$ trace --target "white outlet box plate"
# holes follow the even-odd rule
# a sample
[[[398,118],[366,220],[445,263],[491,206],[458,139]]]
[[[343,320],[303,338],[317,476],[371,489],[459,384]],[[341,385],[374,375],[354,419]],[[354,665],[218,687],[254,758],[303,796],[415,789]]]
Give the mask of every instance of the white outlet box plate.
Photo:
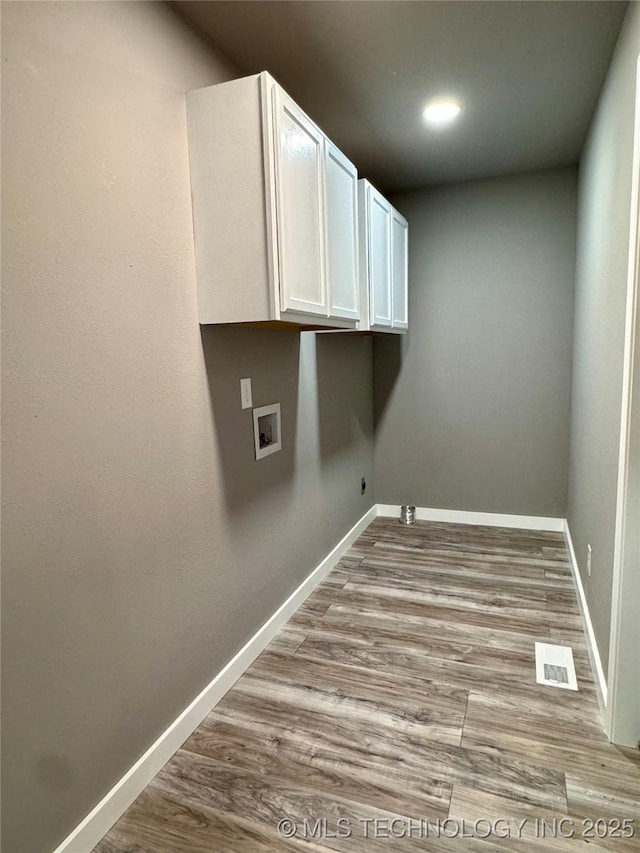
[[[251,378],[244,378],[240,380],[241,392],[241,399],[242,409],[252,408],[252,399]]]

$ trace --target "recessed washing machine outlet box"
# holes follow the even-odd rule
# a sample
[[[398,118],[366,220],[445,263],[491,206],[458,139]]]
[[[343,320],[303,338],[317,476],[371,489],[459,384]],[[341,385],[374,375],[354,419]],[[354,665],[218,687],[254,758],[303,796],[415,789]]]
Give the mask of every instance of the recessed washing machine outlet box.
[[[254,432],[254,437],[256,461],[282,449],[281,448],[281,414],[280,403],[276,403],[261,407],[253,410]]]

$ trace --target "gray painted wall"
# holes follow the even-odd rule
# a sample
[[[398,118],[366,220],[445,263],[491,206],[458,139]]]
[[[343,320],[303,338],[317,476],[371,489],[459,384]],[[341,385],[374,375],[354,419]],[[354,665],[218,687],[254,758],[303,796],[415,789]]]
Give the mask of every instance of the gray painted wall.
[[[410,331],[405,340],[376,339],[374,347],[376,415],[376,495],[378,502],[464,510],[564,517],[566,510],[577,172],[571,168],[475,182],[397,195],[392,200],[409,221]]]
[[[373,478],[371,341],[365,338],[223,328],[200,329],[197,322],[184,91],[233,77],[238,72],[197,39],[164,3],[17,3],[3,3],[3,209],[2,213],[4,482],[2,666],[3,682],[3,848],[9,853],[50,853],[372,504]],[[250,410],[240,410],[239,378],[253,377],[254,405],[282,401],[283,451],[255,463]],[[359,494],[362,474],[372,483],[364,498]]]
[[[638,604],[640,598],[640,382],[640,307],[637,304],[635,318],[635,341],[631,380],[631,397],[628,417],[629,429],[629,439],[627,451],[628,465],[624,514],[624,529],[621,552],[620,605],[617,616],[618,620],[614,640],[617,650],[617,675],[608,679],[608,690],[607,703],[612,713],[612,729],[609,736],[616,743],[637,748],[640,743],[640,660],[640,621],[638,617]],[[640,282],[640,268],[635,273]],[[611,657],[614,648],[613,644],[609,651]],[[612,611],[612,620],[617,615]]]
[[[640,395],[640,306],[636,296],[635,339],[629,422],[628,464],[622,559],[620,630],[617,692],[616,701],[622,706],[624,717],[618,723],[625,743],[634,746],[640,745],[640,692],[637,688],[640,681],[640,659],[638,653],[640,646],[640,621],[638,617],[638,603],[640,599]],[[636,269],[637,282],[636,289],[640,287],[640,269]]]
[[[636,64],[640,48],[640,5],[632,2],[629,8],[581,161],[580,178],[576,277],[568,520],[601,659],[606,672],[608,658],[621,401],[628,243],[629,239]],[[588,542],[592,547],[592,576],[586,575],[586,551]]]

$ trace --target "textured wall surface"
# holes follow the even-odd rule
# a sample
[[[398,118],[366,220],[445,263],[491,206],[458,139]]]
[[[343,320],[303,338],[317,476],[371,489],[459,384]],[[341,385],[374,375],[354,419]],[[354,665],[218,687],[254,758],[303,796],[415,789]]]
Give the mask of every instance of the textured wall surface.
[[[2,240],[3,325],[3,849],[6,853],[50,853],[372,504],[373,471],[370,339],[197,326],[184,91],[239,74],[186,28],[165,3],[2,3]],[[255,405],[282,402],[283,451],[255,463],[251,412],[240,410],[239,378],[251,375]],[[360,495],[360,476],[372,483],[365,497]]]
[[[606,671],[608,656],[621,404],[625,312],[630,216],[636,65],[640,47],[640,4],[631,2],[581,161],[580,175],[573,367],[570,480],[568,519],[601,658]],[[586,571],[587,543],[592,545],[592,575],[588,577]]]
[[[464,510],[564,517],[566,510],[577,173],[575,169],[560,169],[397,195],[392,200],[409,221],[410,331],[405,340],[376,339],[374,367],[376,398],[376,495],[378,502]]]

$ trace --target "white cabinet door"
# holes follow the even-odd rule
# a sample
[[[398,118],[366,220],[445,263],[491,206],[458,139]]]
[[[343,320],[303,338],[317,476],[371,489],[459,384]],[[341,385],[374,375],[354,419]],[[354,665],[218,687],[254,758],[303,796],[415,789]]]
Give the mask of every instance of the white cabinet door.
[[[355,166],[327,139],[325,145],[325,223],[327,288],[330,317],[360,319],[358,269],[358,230],[357,171]]]
[[[370,186],[368,201],[369,250],[370,326],[392,327],[391,277],[391,206],[382,195]]]
[[[279,86],[274,86],[274,112],[277,239],[281,310],[308,313],[327,316],[328,312],[325,285],[322,236],[323,230],[323,158],[324,136]]]
[[[408,329],[408,223],[397,211],[392,210],[391,240],[392,244],[392,324],[393,328]]]

